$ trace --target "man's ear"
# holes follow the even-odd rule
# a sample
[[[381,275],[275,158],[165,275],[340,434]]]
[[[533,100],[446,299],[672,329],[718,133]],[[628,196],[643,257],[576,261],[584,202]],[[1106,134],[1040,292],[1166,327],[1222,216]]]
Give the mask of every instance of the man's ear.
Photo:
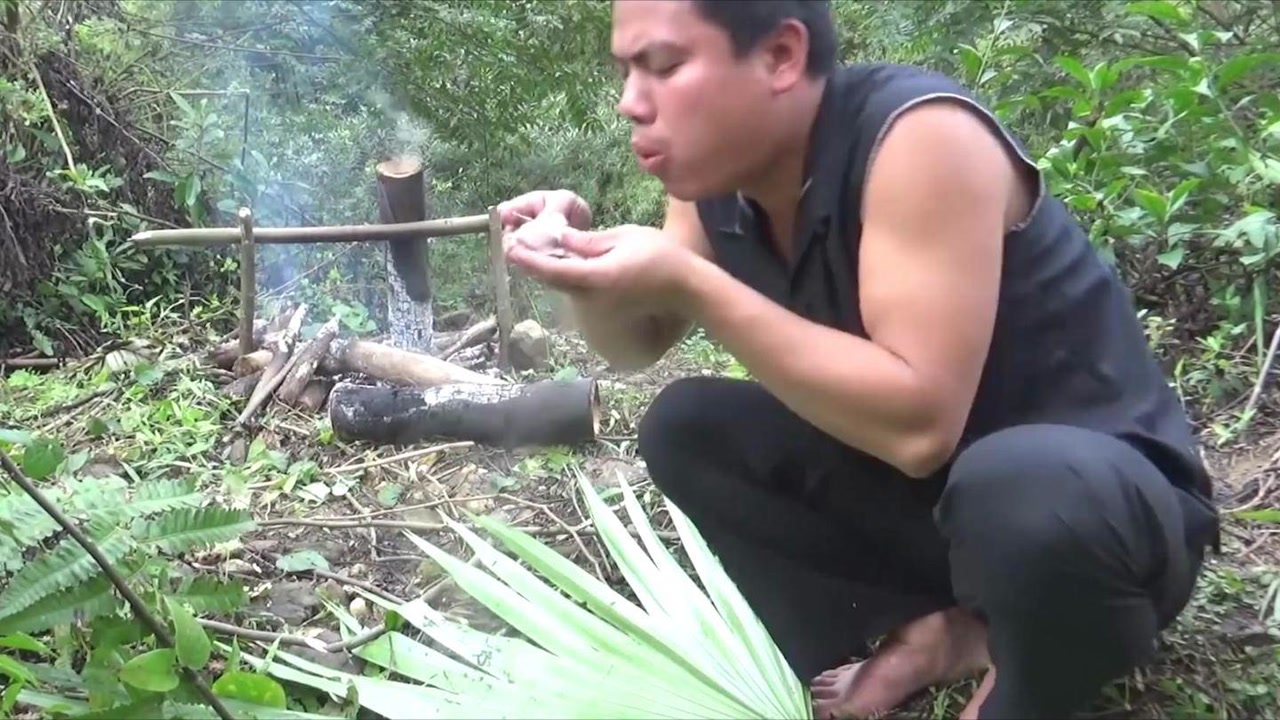
[[[771,33],[762,40],[757,51],[763,63],[764,69],[769,78],[771,89],[776,93],[785,93],[803,80],[805,76],[810,39],[807,28],[793,17],[785,20]]]

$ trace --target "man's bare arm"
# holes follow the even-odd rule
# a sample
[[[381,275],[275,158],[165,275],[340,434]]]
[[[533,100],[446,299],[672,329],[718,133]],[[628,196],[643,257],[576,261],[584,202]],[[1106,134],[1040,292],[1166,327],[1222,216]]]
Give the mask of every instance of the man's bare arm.
[[[608,293],[597,294],[590,291],[581,291],[566,294],[575,324],[589,346],[617,370],[632,371],[645,368],[656,362],[688,333],[692,325],[692,319],[684,314],[647,308],[621,308],[607,301]],[[685,246],[702,258],[711,258],[710,247],[693,204],[669,198],[662,232],[668,241]]]
[[[774,394],[798,414],[849,445],[880,458],[913,477],[929,476],[951,456],[967,419],[992,335],[1001,273],[1003,238],[1015,207],[1024,207],[1026,198],[1005,148],[972,113],[934,102],[905,113],[888,134],[866,180],[860,260],[860,303],[868,340],[803,319],[741,283],[709,262],[692,261],[686,281],[695,318]]]

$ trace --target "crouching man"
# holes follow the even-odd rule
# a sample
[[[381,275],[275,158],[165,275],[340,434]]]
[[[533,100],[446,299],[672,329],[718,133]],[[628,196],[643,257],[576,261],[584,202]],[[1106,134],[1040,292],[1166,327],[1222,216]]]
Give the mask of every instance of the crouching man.
[[[638,446],[655,483],[696,523],[814,696],[820,716],[867,717],[893,709],[925,687],[982,676],[965,718],[1057,718],[1085,708],[1106,684],[1152,656],[1157,636],[1185,607],[1218,524],[1187,417],[1148,348],[1129,296],[1014,137],[973,97],[950,79],[916,68],[883,64],[838,67],[828,3],[811,0],[615,0],[611,46],[623,79],[618,110],[632,122],[632,147],[642,169],[661,180],[670,199],[662,228],[627,226],[591,231],[591,210],[571,191],[536,191],[503,203],[509,261],[567,295],[589,344],[619,370],[652,364],[698,324],[744,364],[753,379],[690,378],[673,382],[658,395],[640,425]]]

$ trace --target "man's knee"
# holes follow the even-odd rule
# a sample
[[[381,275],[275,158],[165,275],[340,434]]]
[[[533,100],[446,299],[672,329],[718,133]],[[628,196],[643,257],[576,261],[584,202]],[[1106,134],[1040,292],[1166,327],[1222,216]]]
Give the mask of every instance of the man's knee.
[[[1088,593],[1089,587],[1136,587],[1166,545],[1160,533],[1152,535],[1146,521],[1153,514],[1170,517],[1152,506],[1144,492],[1163,481],[1155,468],[1130,446],[1108,436],[1066,426],[1033,425],[1007,429],[978,441],[957,458],[935,513],[939,526],[953,547],[953,568],[957,593],[978,592],[977,587],[1006,589],[1002,601],[1018,604],[1038,602],[1048,595],[1061,595],[1069,584]],[[1154,489],[1156,506],[1164,502],[1160,488]]]
[[[669,454],[689,445],[689,438],[703,435],[714,422],[709,412],[708,395],[715,393],[713,378],[691,377],[676,380],[664,387],[655,397],[643,415],[637,427],[637,445],[639,453],[648,463],[661,462]]]

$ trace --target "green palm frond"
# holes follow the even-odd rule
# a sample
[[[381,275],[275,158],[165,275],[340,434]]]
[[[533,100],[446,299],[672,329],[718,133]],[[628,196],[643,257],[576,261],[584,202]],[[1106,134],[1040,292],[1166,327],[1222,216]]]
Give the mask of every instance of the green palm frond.
[[[337,672],[280,650],[271,663],[245,654],[246,662],[283,680],[301,683],[344,698],[353,687],[362,706],[388,718],[556,717],[565,718],[810,718],[809,693],[788,667],[776,645],[689,520],[669,500],[666,504],[697,577],[688,575],[656,535],[629,485],[620,478],[623,507],[640,540],[633,538],[621,518],[609,509],[588,480],[578,478],[592,521],[639,603],[634,603],[580,567],[526,533],[486,516],[471,518],[514,556],[508,556],[464,525],[449,523],[476,555],[475,564],[464,562],[414,534],[406,535],[451,576],[459,586],[509,624],[520,636],[488,634],[451,620],[419,599],[399,605],[365,594],[431,639],[433,648],[395,630],[355,651],[361,658],[387,671],[381,678]],[[348,635],[364,630],[354,619],[338,611]]]

